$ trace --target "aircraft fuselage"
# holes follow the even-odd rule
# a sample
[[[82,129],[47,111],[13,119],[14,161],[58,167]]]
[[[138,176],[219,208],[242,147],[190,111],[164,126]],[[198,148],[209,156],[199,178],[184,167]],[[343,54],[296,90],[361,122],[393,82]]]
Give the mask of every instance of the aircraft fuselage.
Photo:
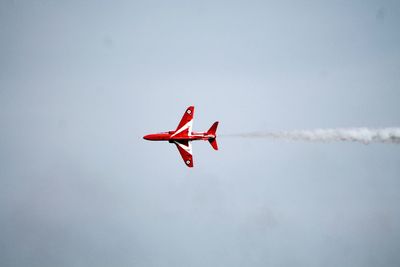
[[[167,141],[172,142],[175,140],[189,140],[187,141],[204,140],[215,139],[216,137],[217,136],[210,134],[205,133],[207,132],[192,132],[192,133],[185,136],[174,136],[175,131],[168,131],[170,132],[165,132],[145,135],[143,138],[146,140],[153,141]]]

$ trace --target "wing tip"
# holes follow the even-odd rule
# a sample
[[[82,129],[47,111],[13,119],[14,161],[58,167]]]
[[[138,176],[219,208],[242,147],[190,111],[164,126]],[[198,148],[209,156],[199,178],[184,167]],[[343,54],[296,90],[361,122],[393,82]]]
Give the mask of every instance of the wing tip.
[[[186,113],[190,115],[192,115],[194,111],[194,106],[190,106],[186,109]]]
[[[186,160],[185,163],[187,167],[192,168],[193,168],[194,164],[193,166],[193,160]]]

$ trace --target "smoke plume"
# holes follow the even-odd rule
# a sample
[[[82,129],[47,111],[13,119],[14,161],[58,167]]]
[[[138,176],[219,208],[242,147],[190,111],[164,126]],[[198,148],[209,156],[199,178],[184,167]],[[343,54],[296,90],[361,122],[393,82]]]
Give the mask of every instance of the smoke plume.
[[[400,144],[400,128],[382,128],[378,129],[364,128],[338,128],[336,129],[325,129],[303,130],[284,131],[272,132],[268,131],[264,132],[253,132],[224,135],[227,137],[259,138],[281,139],[292,140],[312,141],[317,142],[347,141],[360,142],[365,144],[372,143],[395,143]]]

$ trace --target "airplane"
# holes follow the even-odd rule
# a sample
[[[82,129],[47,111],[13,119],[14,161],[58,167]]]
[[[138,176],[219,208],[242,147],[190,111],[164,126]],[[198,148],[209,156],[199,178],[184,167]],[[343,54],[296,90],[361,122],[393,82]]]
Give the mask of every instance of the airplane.
[[[214,122],[213,124],[207,132],[192,132],[192,128],[194,115],[194,106],[189,106],[186,110],[176,129],[177,130],[153,134],[149,134],[142,137],[146,140],[153,141],[167,141],[176,145],[181,156],[185,164],[190,168],[194,166],[193,164],[192,147],[191,142],[197,140],[207,140],[215,150],[218,150],[218,145],[216,139],[216,132],[218,125],[218,121]]]

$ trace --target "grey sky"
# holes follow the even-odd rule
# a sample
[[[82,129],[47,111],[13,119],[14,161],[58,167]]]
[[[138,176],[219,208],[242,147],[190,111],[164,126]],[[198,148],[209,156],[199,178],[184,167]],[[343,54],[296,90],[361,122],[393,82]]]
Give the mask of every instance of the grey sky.
[[[175,147],[166,143],[150,143],[142,139],[143,134],[174,129],[187,105],[196,105],[194,130],[205,130],[216,120],[220,121],[219,134],[252,131],[347,127],[391,127],[400,125],[400,3],[396,1],[99,1],[1,0],[0,8],[0,266],[400,266],[400,146],[391,144],[321,143],[290,142],[279,140],[219,139],[220,151],[216,152],[205,142],[193,143],[195,168],[190,170],[184,166]]]

